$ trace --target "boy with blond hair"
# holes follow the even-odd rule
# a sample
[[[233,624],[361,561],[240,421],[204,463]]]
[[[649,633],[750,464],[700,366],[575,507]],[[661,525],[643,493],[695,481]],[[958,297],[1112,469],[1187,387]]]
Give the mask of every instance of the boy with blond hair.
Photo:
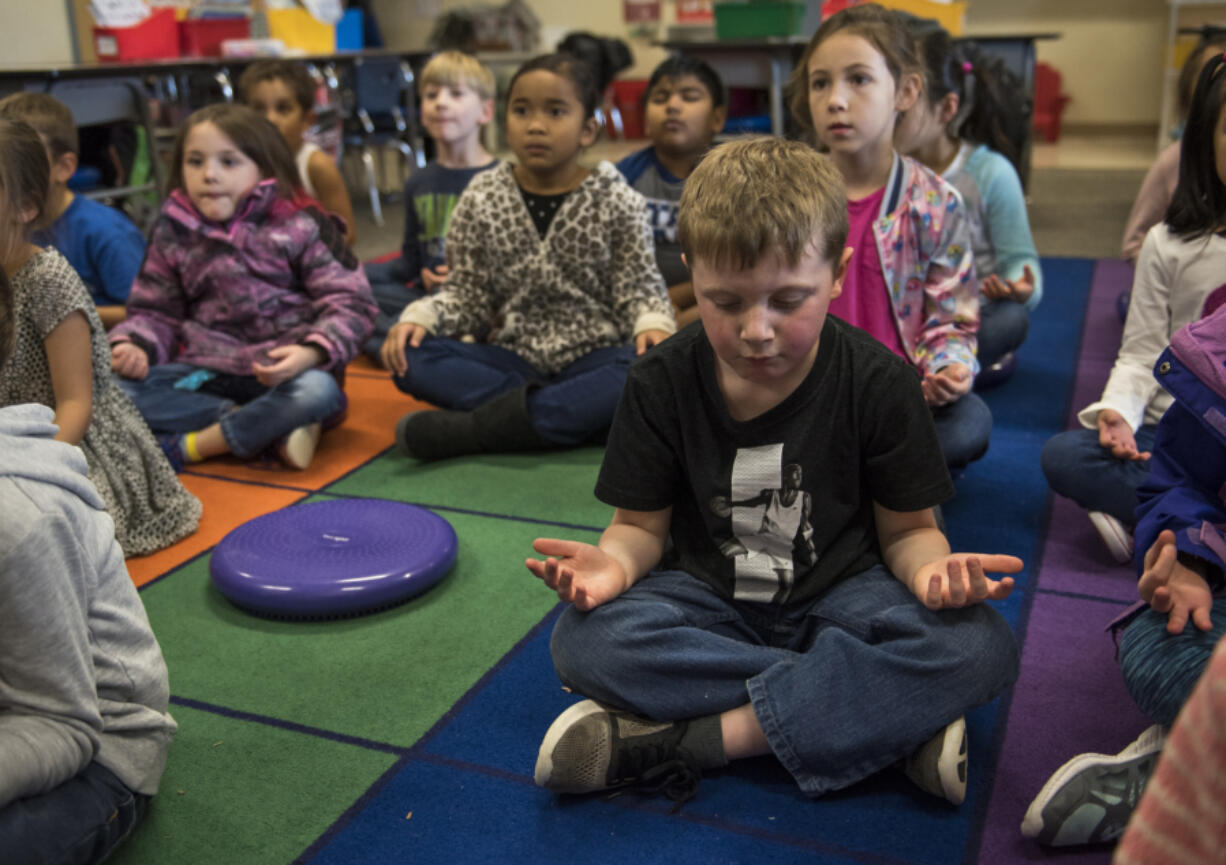
[[[954,493],[918,379],[907,364],[867,334],[825,314],[842,285],[853,250],[844,247],[848,226],[842,178],[827,159],[801,143],[760,137],[713,149],[688,179],[680,205],[679,232],[701,317],[633,365],[611,431],[595,494],[617,510],[597,545],[538,538],[527,568],[569,605],[552,632],[551,652],[561,682],[588,698],[563,712],[546,732],[535,767],[537,785],[573,794],[623,786],[661,790],[682,801],[692,795],[700,772],[738,758],[773,753],[809,796],[840,789],[896,763],[923,789],[957,804],[965,796],[967,755],[964,712],[999,695],[1017,677],[1018,655],[1012,632],[999,614],[982,602],[1008,596],[1013,578],[989,579],[985,572],[1018,572],[1024,565],[1012,555],[952,554],[932,509]]]
[[[145,238],[128,217],[119,210],[77,195],[67,185],[78,167],[79,137],[74,118],[67,106],[46,93],[20,92],[0,100],[0,116],[27,122],[42,137],[51,165],[51,186],[47,212],[48,227],[32,238],[38,246],[52,246],[60,251],[84,281],[97,307],[103,325],[108,329],[124,319],[126,301],[145,254]]]
[[[437,289],[448,277],[444,241],[453,209],[473,176],[498,164],[481,143],[482,128],[494,119],[495,80],[492,71],[473,56],[455,50],[436,54],[422,70],[419,86],[422,124],[436,146],[434,160],[422,170],[412,174],[404,186],[405,228],[401,257],[390,262],[367,265],[367,275],[381,310],[374,331],[367,344],[369,354],[391,368],[381,357],[385,339],[408,303]]]

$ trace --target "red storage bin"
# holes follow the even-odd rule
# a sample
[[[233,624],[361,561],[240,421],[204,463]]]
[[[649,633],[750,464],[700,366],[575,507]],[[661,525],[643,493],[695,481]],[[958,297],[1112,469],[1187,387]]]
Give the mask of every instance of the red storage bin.
[[[612,99],[613,103],[618,109],[622,118],[625,139],[639,139],[644,137],[644,108],[643,99],[648,83],[647,79],[615,80],[612,85],[613,94]]]
[[[221,43],[226,40],[250,38],[250,18],[242,17],[185,19],[179,22],[179,50],[182,57],[221,57]]]
[[[154,11],[149,18],[131,27],[94,27],[94,46],[99,61],[114,62],[149,59],[175,58],[179,54],[179,35],[174,9],[166,8]]]

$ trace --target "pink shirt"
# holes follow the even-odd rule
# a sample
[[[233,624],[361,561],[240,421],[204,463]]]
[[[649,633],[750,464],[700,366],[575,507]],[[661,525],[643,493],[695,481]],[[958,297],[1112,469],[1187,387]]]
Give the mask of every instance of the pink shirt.
[[[896,354],[906,359],[907,355],[900,338],[877,251],[872,225],[880,209],[885,187],[864,198],[848,202],[849,230],[847,245],[854,249],[841,294],[830,303],[829,312],[870,334]]]

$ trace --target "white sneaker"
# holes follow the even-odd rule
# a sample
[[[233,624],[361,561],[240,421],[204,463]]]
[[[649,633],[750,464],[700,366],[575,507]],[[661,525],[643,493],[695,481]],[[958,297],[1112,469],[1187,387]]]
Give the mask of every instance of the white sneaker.
[[[932,795],[943,798],[958,806],[964,801],[967,787],[968,747],[965,719],[960,717],[941,730],[904,760],[903,772],[919,787]]]
[[[1102,539],[1113,559],[1122,564],[1127,564],[1133,562],[1133,539],[1131,531],[1117,519],[1107,513],[1098,511],[1089,511],[1088,516]]]
[[[277,453],[282,462],[289,467],[300,470],[306,469],[311,462],[321,435],[322,425],[317,422],[296,428],[281,440],[277,447]]]
[[[1166,738],[1166,728],[1156,725],[1149,728],[1119,754],[1109,755],[1094,753],[1081,754],[1069,760],[1052,775],[1029,806],[1021,825],[1022,834],[1048,846],[1068,846],[1111,842],[1121,836],[1153,772]]]

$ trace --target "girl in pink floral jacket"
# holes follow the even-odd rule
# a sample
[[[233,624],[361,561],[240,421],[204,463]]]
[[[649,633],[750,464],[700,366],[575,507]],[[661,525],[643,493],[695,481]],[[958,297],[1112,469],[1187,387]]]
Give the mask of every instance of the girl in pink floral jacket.
[[[959,469],[986,453],[991,429],[991,411],[970,389],[978,366],[976,357],[979,305],[967,216],[959,192],[926,167],[894,152],[893,135],[898,114],[914,105],[922,86],[910,33],[897,14],[876,4],[859,4],[835,14],[822,23],[807,46],[792,76],[793,111],[816,135],[847,182],[850,231],[847,244],[855,250],[840,295],[830,304],[830,312],[861,328],[912,363],[922,377],[924,395],[932,411],[944,455],[951,469]]]
[[[376,308],[363,270],[344,242],[344,228],[302,193],[292,156],[275,127],[250,109],[227,104],[211,106],[193,114],[179,133],[172,166],[171,193],[154,228],[145,261],[129,296],[126,322],[111,331],[112,367],[174,463],[192,462],[227,452],[249,459],[274,446],[286,465],[304,469],[313,455],[323,421],[341,411],[344,399],[337,379],[373,327]]]

